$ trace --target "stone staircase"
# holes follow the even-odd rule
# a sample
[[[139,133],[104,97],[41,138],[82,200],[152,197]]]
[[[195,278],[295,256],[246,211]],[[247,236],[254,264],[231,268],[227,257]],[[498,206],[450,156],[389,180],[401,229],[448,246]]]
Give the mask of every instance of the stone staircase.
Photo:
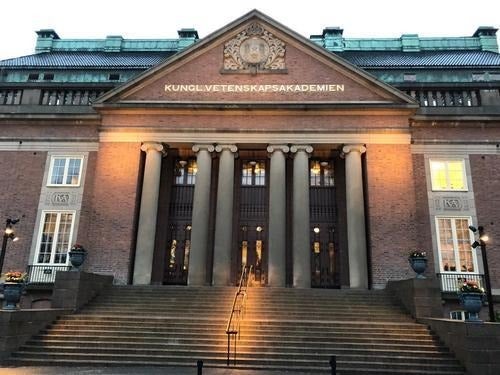
[[[396,304],[391,296],[383,291],[368,291],[267,288],[250,288],[246,315],[237,344],[237,368],[304,371],[313,373],[330,372],[329,359],[331,355],[337,356],[337,374],[464,374],[464,370],[453,356],[425,326],[416,323]],[[227,287],[157,287],[115,286],[105,294],[98,297],[79,313],[61,318],[34,337],[12,356],[12,362],[25,365],[134,365],[195,366],[197,359],[203,359],[205,366],[226,367],[227,346],[226,323],[236,288]]]

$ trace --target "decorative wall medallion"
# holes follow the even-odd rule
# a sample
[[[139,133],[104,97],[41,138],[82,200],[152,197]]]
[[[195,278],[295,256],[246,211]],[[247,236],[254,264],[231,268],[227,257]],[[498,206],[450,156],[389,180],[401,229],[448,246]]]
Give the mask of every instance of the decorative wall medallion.
[[[67,206],[75,204],[75,196],[72,194],[68,192],[54,192],[56,193],[49,194],[47,197],[47,202],[49,205],[56,206]]]
[[[286,72],[285,59],[286,48],[285,43],[266,30],[258,23],[255,22],[247,27],[243,32],[239,33],[236,37],[225,43],[224,48],[223,65],[223,72],[246,72],[250,73],[263,72]]]
[[[462,203],[460,199],[456,198],[450,198],[447,197],[443,198],[443,209],[446,210],[461,210],[462,208]]]

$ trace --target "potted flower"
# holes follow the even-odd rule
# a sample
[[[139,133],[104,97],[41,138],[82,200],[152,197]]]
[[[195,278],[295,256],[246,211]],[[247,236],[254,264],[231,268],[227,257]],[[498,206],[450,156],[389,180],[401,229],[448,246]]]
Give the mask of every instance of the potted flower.
[[[72,265],[72,271],[79,271],[81,266],[83,263],[86,257],[86,251],[82,245],[77,243],[75,243],[71,248],[69,252],[69,259]]]
[[[466,321],[481,322],[478,316],[479,311],[480,312],[483,302],[485,293],[483,288],[478,285],[477,282],[471,280],[469,281],[465,280],[459,289],[459,300],[465,311],[469,312],[469,315]]]
[[[423,276],[424,271],[425,272],[427,265],[427,259],[426,252],[420,251],[416,250],[418,251],[413,251],[409,254],[409,258],[408,258],[410,265],[412,268],[417,274],[416,278],[421,279],[425,279],[425,276]]]
[[[19,302],[20,302],[22,292],[24,288],[24,285],[27,279],[27,274],[23,272],[19,271],[10,271],[4,274],[5,281],[4,284],[4,299],[5,303],[3,308],[6,310],[16,310]]]

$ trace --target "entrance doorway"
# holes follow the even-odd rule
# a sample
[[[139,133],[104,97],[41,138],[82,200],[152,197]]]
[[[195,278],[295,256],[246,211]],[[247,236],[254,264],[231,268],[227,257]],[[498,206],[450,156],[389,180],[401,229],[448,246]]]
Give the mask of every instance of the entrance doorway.
[[[167,230],[167,239],[165,251],[165,257],[163,283],[173,285],[186,285],[189,268],[189,255],[191,247],[191,223],[194,191],[197,169],[196,161],[193,159],[182,159],[178,158],[175,162],[173,170],[174,172],[169,209],[169,224]]]
[[[336,196],[333,164],[331,160],[324,160],[314,159],[310,161],[310,218],[311,226],[310,230],[311,246],[311,286],[321,288],[332,288],[339,287],[340,283],[338,268],[338,261],[335,231],[335,227],[337,215],[336,208]]]
[[[247,156],[260,156],[259,154],[255,155],[249,154],[245,155],[245,150],[239,154],[243,158],[237,161],[237,175],[235,180],[237,183],[236,202],[236,210],[238,219],[236,228],[237,232],[236,239],[238,244],[234,247],[237,252],[235,257],[236,261],[236,272],[234,272],[234,281],[237,282],[243,266],[253,266],[253,274],[251,283],[255,286],[267,284],[267,237],[268,195],[268,164],[267,160],[259,157],[250,158]]]

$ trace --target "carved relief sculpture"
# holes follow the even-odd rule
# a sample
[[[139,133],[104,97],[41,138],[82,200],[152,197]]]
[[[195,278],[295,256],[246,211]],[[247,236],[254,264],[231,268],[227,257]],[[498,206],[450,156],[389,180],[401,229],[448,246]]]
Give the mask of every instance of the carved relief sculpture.
[[[243,32],[239,33],[236,37],[225,43],[224,49],[223,72],[243,72],[256,73],[257,71],[270,72],[286,72],[285,59],[286,48],[285,43],[266,30],[258,23],[255,22],[247,27]]]

